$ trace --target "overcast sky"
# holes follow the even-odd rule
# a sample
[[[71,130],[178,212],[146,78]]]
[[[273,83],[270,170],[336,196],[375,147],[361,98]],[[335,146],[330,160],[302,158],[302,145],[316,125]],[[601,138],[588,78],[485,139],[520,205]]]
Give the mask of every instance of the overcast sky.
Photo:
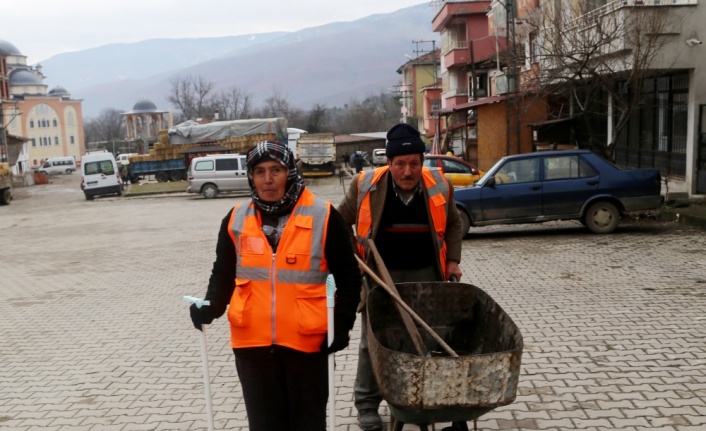
[[[430,4],[429,0],[233,0],[58,0],[0,0],[0,38],[13,44],[27,58],[28,64],[36,64],[56,54],[81,50],[113,43],[127,43],[156,38],[214,37],[278,31],[291,31],[334,22],[351,21],[374,14],[392,12],[407,7],[422,4]]]

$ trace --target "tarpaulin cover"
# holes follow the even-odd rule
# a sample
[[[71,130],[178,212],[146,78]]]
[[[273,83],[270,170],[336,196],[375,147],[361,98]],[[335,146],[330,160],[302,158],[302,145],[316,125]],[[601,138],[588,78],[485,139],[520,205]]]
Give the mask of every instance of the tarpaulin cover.
[[[170,144],[176,145],[213,142],[233,137],[238,137],[265,134],[274,134],[279,141],[283,142],[287,142],[287,120],[284,118],[269,118],[267,119],[255,119],[224,121],[213,122],[204,124],[200,124],[194,121],[190,120],[175,126],[168,130]]]

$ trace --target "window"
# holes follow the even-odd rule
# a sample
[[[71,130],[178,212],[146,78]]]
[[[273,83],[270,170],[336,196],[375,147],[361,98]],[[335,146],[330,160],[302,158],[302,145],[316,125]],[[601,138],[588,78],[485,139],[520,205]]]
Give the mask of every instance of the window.
[[[529,38],[529,57],[530,63],[539,63],[539,44],[537,39],[538,35],[536,31],[530,33]]]
[[[216,171],[234,171],[239,170],[239,159],[235,158],[231,159],[230,158],[226,159],[216,159]]]
[[[214,164],[213,160],[206,160],[204,161],[200,161],[195,164],[194,170],[197,171],[210,171],[214,170]]]
[[[70,138],[70,143],[73,144],[75,143],[75,140],[73,135],[71,135]]]
[[[460,163],[454,161],[442,159],[442,164],[443,168],[442,169],[444,173],[454,173],[471,174],[471,169],[468,167]]]
[[[35,138],[32,138],[31,141],[33,147],[36,147],[36,142]],[[36,160],[35,163],[36,165]]]
[[[531,159],[512,160],[504,164],[495,174],[496,180],[498,184],[509,183],[517,183],[539,181],[539,158],[529,158]]]
[[[58,147],[59,143],[59,139],[58,136],[55,136],[54,141],[55,139],[55,145],[57,145]]]
[[[30,120],[29,122],[29,126],[30,128],[34,128],[34,120]]]
[[[87,175],[100,174],[111,175],[115,174],[112,161],[110,160],[100,160],[102,161],[90,162],[86,163],[85,168],[85,172]]]
[[[545,180],[571,179],[586,178],[598,175],[594,168],[592,167],[584,160],[577,155],[569,156],[546,157],[544,160]]]
[[[53,119],[53,127],[57,127],[58,125],[58,123],[56,119]]]

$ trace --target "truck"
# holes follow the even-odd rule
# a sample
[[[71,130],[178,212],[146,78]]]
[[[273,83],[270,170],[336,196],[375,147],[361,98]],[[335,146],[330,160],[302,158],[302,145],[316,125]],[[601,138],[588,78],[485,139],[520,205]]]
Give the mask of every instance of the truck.
[[[10,167],[8,163],[0,163],[0,205],[9,205],[12,199],[12,172]]]
[[[297,155],[301,162],[301,171],[303,176],[308,177],[334,175],[337,169],[336,158],[336,148],[335,137],[333,133],[308,133],[300,136],[296,143]]]
[[[190,120],[168,129],[159,131],[159,139],[149,151],[149,154],[133,155],[128,157],[129,164],[125,165],[123,177],[127,176],[133,184],[142,176],[153,175],[158,182],[186,180],[190,160],[196,156],[217,153],[243,153],[262,140],[272,140],[287,141],[287,121],[283,118],[258,119],[219,121],[202,124]]]

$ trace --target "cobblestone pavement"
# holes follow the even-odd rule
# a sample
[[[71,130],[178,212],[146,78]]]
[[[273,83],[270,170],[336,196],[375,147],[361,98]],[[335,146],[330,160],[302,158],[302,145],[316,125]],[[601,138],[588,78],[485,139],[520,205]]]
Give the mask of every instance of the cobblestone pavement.
[[[80,176],[52,176],[52,184],[17,190],[13,205],[0,207],[0,235],[3,252],[0,264],[0,430],[136,430],[207,429],[198,332],[192,328],[183,295],[203,296],[213,259],[218,225],[232,205],[241,198],[231,196],[209,200],[183,194],[140,198],[101,198],[86,202],[78,187]],[[525,347],[517,400],[478,419],[480,430],[706,430],[706,235],[685,225],[663,222],[628,223],[610,235],[592,235],[578,223],[561,222],[539,225],[504,226],[475,229],[464,240],[462,269],[466,272],[462,281],[482,287],[512,316],[524,335]],[[207,329],[216,429],[247,430],[247,420],[228,340],[227,321],[221,318]],[[358,430],[351,398],[360,329],[357,322],[350,347],[337,356],[337,429]],[[338,204],[344,189],[337,178],[309,180],[312,191]],[[383,420],[389,422],[389,410],[382,406]],[[419,429],[407,424],[405,430]]]

